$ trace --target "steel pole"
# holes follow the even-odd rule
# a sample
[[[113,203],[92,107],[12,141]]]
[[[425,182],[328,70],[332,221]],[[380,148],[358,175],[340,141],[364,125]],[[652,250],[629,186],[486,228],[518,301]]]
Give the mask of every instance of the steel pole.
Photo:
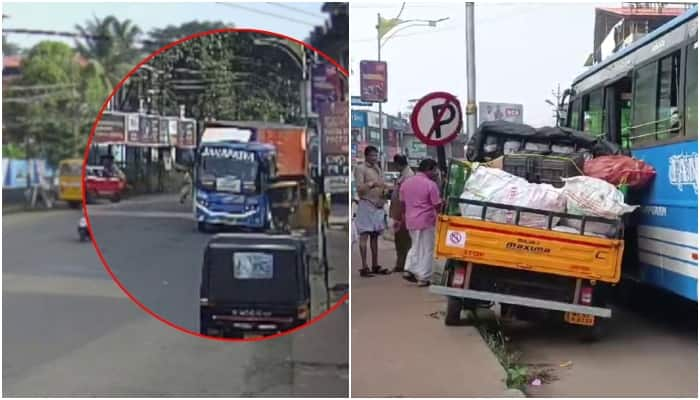
[[[476,90],[475,63],[475,45],[474,22],[474,2],[465,2],[466,42],[466,62],[467,94],[466,117],[467,139],[470,139],[476,131],[477,125]]]
[[[380,145],[380,165],[382,170],[386,172],[386,166],[384,148],[384,135],[383,128],[382,105],[381,100],[378,104],[379,116]],[[381,40],[380,29],[381,17],[379,13],[377,15],[377,60],[381,62]]]

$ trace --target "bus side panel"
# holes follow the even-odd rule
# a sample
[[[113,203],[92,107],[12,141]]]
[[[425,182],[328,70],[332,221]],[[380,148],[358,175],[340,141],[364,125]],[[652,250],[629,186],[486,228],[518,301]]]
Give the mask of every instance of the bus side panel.
[[[678,143],[657,146],[652,148],[633,150],[633,156],[650,164],[655,168],[657,175],[649,188],[641,199],[641,206],[638,230],[638,240],[640,268],[640,279],[645,283],[665,289],[691,300],[697,301],[697,292],[698,248],[697,239],[698,225],[697,221],[698,187],[697,177],[698,147],[697,139]]]

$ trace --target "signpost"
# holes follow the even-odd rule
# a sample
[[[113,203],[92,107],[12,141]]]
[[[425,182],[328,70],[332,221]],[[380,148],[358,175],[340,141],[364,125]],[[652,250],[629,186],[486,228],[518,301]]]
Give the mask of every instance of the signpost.
[[[447,173],[447,167],[446,156],[444,146],[455,139],[461,130],[462,126],[462,116],[460,102],[454,95],[444,92],[433,92],[420,99],[415,106],[411,116],[411,123],[414,134],[421,141],[427,145],[437,147],[438,163],[443,173]]]

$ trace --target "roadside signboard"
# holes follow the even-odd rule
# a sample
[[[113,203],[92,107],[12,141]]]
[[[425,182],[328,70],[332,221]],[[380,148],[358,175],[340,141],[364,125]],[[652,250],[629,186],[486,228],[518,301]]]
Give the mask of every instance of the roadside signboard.
[[[416,105],[411,116],[411,122],[413,131],[416,137],[428,146],[441,146],[446,144],[455,139],[462,127],[462,115],[459,100],[454,96],[445,92],[433,92],[423,97]]]
[[[370,103],[377,102],[382,103],[387,101],[387,62],[363,60],[360,64],[361,101]]]
[[[196,147],[195,128],[195,121],[193,120],[183,119],[178,122],[177,137],[177,148],[187,148],[192,149]]]
[[[340,80],[339,73],[336,67],[328,63],[320,63],[313,66],[311,70],[311,83],[312,111],[320,114],[323,103],[332,103],[338,101],[339,95],[338,93]]]
[[[348,155],[349,151],[348,112],[348,107],[347,102],[339,102],[331,105],[328,109],[328,112],[322,116],[323,158],[324,166],[324,191],[327,193],[348,193],[348,178],[349,170]]]
[[[523,123],[523,104],[502,103],[484,102],[479,102],[479,125],[484,122],[498,120],[519,123]]]
[[[120,113],[104,112],[101,119],[97,125],[93,139],[93,143],[98,144],[123,144],[126,140],[126,116]]]
[[[444,146],[454,140],[462,129],[462,116],[460,102],[454,95],[444,92],[434,92],[425,96],[419,100],[413,110],[411,117],[411,124],[415,137],[427,145],[437,147],[438,162],[439,166],[443,173],[447,173],[447,166],[446,155]]]

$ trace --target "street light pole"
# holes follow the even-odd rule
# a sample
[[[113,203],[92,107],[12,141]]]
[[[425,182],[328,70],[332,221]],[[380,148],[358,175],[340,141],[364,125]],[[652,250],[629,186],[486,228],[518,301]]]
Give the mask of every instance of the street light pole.
[[[465,5],[465,16],[466,28],[465,32],[466,44],[466,61],[467,95],[466,115],[467,139],[468,141],[476,131],[477,125],[476,114],[477,110],[476,103],[476,99],[475,58],[474,18],[474,3],[467,2]]]
[[[379,118],[380,144],[380,163],[382,171],[386,171],[386,159],[384,149],[384,134],[383,129],[382,106],[381,100],[378,104]],[[381,62],[381,32],[380,28],[381,24],[381,17],[380,13],[377,13],[377,60]]]

